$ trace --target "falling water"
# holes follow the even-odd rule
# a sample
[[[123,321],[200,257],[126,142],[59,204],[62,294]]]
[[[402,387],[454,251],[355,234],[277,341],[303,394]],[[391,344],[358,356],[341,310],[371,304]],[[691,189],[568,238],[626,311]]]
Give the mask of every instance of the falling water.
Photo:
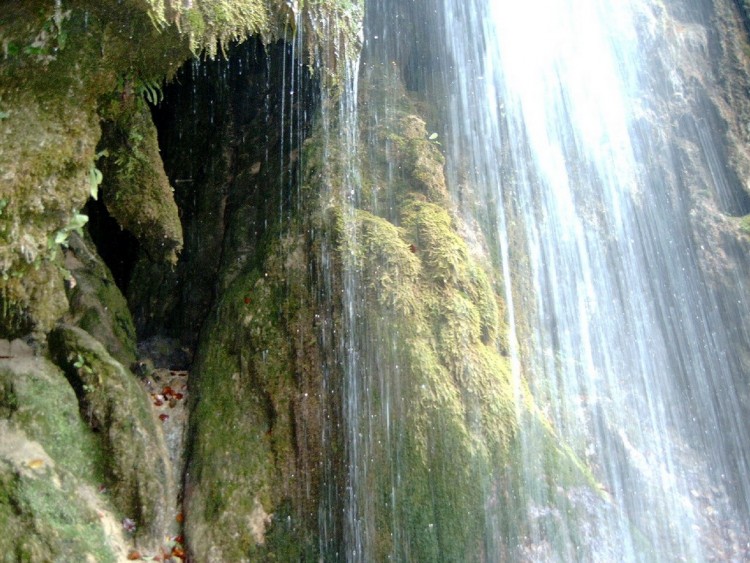
[[[519,457],[524,472],[523,531],[506,555],[531,560],[702,560],[749,557],[750,479],[742,381],[750,315],[739,277],[721,285],[706,259],[706,226],[694,214],[719,209],[728,216],[746,213],[746,196],[730,170],[719,121],[693,75],[710,75],[706,27],[712,24],[710,1],[692,3],[609,0],[545,0],[529,3],[506,0],[443,0],[416,4],[370,3],[364,74],[380,65],[399,64],[408,86],[440,111],[434,120],[447,158],[446,177],[459,215],[481,231],[506,300],[514,381],[527,379],[540,409],[578,459],[590,468],[603,490],[565,489],[566,506],[559,505],[558,474],[539,475],[540,440],[521,426]],[[400,490],[398,404],[402,384],[396,335],[363,328],[360,280],[352,268],[344,281],[348,340],[343,350],[349,471],[344,540],[347,559],[367,560],[375,534],[368,493],[387,497],[392,506],[391,541],[398,545]],[[486,498],[485,558],[501,559],[494,547],[505,538]],[[389,491],[371,490],[377,448],[390,455]],[[410,551],[393,547],[395,559]],[[697,209],[700,196],[712,202]],[[347,187],[357,186],[358,178],[348,178]],[[379,119],[389,112],[387,99]],[[360,205],[353,190],[351,206]]]
[[[451,34],[451,53],[457,64],[452,121],[455,141],[462,140],[462,154],[453,153],[453,162],[470,161],[478,182],[497,203],[505,273],[513,286],[506,296],[517,319],[520,364],[564,439],[593,467],[612,498],[603,509],[584,510],[590,534],[592,555],[600,560],[664,557],[677,560],[702,560],[710,555],[741,557],[748,536],[735,543],[721,538],[729,530],[734,539],[746,532],[748,512],[747,432],[738,400],[736,350],[748,344],[734,341],[729,331],[748,318],[742,288],[734,288],[739,314],[722,314],[716,287],[704,274],[691,225],[687,188],[676,172],[682,165],[666,148],[670,123],[659,95],[674,96],[684,88],[676,71],[666,79],[658,74],[678,62],[666,51],[653,58],[653,26],[665,25],[665,9],[645,2],[551,0],[542,2],[445,3],[446,21],[462,22]],[[720,197],[725,197],[727,178],[714,148],[715,136],[701,115],[694,115],[695,139]],[[528,520],[540,519],[545,507],[528,506]],[[541,524],[530,539],[531,544],[544,542]],[[537,456],[530,442],[524,456]]]

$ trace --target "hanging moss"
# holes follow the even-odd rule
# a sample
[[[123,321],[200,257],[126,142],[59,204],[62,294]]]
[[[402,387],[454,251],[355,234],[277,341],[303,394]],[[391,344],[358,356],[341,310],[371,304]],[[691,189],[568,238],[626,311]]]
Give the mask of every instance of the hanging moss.
[[[210,57],[214,57],[220,49],[226,47],[230,41],[242,40],[251,35],[261,35],[264,39],[269,40],[278,35],[276,27],[272,26],[270,3],[262,0],[242,0],[238,1],[220,0],[197,0],[188,2],[164,0],[145,0],[149,6],[149,13],[156,27],[164,27],[173,22],[181,32],[188,36],[191,49],[195,54],[205,50]]]

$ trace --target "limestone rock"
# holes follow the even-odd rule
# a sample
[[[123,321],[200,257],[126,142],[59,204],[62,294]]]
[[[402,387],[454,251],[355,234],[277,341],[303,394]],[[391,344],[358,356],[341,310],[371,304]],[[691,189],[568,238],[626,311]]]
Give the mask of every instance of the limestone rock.
[[[102,467],[106,476],[114,503],[124,515],[136,523],[136,536],[147,544],[154,544],[173,531],[170,527],[175,522],[171,500],[174,496],[174,486],[169,458],[160,429],[151,409],[148,396],[132,374],[108,354],[102,345],[82,329],[69,325],[61,325],[50,334],[49,341],[50,351],[54,359],[63,369],[78,397],[81,411],[89,426],[99,438],[101,447],[106,453]]]

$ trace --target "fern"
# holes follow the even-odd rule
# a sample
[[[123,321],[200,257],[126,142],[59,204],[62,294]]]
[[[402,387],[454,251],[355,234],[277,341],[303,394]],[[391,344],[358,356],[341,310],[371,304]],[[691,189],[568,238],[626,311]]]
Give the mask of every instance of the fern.
[[[157,105],[162,101],[164,97],[161,85],[159,81],[150,79],[142,79],[138,82],[136,90],[138,94],[144,97],[147,102],[152,105]]]

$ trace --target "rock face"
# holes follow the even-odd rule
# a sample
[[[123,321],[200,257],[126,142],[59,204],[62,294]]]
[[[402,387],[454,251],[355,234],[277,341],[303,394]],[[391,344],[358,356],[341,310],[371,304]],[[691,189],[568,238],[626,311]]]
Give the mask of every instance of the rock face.
[[[0,25],[6,53],[0,72],[0,337],[0,400],[0,530],[0,552],[19,560],[115,560],[165,551],[181,560],[182,542],[162,542],[182,534],[195,561],[312,560],[345,558],[344,547],[364,546],[370,560],[483,560],[489,551],[506,554],[526,534],[519,514],[524,498],[579,510],[569,491],[585,489],[595,503],[604,497],[586,466],[558,439],[523,382],[513,377],[501,284],[488,257],[489,235],[461,220],[443,171],[438,110],[421,100],[423,52],[394,49],[392,67],[367,66],[356,99],[351,86],[362,18],[360,3],[221,1],[13,2]],[[688,180],[695,220],[708,241],[701,259],[720,285],[748,275],[733,257],[746,251],[747,177],[747,64],[737,11],[727,0],[707,13],[668,19],[656,3],[646,16],[672,33],[682,32],[697,60],[676,61],[684,87],[673,99],[685,115],[703,103],[716,123],[714,143],[730,164],[725,194],[705,194],[707,168],[680,131],[694,126],[682,119],[672,137],[683,162]],[[184,367],[191,361],[187,461],[167,452],[162,424],[153,412],[147,383]],[[114,276],[99,254],[110,256],[124,228],[135,256]],[[525,425],[543,453],[522,468],[518,426]],[[86,230],[86,201],[92,199],[117,227]],[[526,490],[524,480],[534,471],[557,479]],[[179,66],[201,48],[222,58]],[[152,365],[158,343],[169,343],[162,362]],[[717,76],[698,75],[711,56]],[[184,516],[174,504],[181,480]],[[486,545],[487,529],[505,545]],[[356,131],[347,119],[358,105]]]
[[[199,295],[171,325],[163,321],[176,310],[165,294],[183,245],[182,223],[162,162],[149,106],[163,98],[162,83],[181,63],[204,48],[210,57],[228,48],[228,41],[256,35],[269,43],[293,29],[306,30],[308,54],[331,63],[320,71],[333,89],[341,73],[336,62],[355,51],[362,12],[356,3],[319,3],[303,9],[285,2],[247,2],[81,2],[27,2],[8,5],[1,26],[4,49],[0,80],[0,166],[3,177],[0,193],[0,303],[0,337],[23,336],[33,344],[33,357],[15,340],[3,356],[2,485],[3,552],[20,560],[108,560],[167,552],[183,557],[179,543],[162,545],[163,537],[176,535],[173,468],[182,462],[165,453],[161,422],[155,420],[146,390],[129,368],[150,380],[149,362],[137,360],[134,325],[128,306],[136,313],[142,337],[177,336],[193,349],[205,314],[220,302],[212,288],[218,279],[229,288],[233,276],[218,276],[217,268],[243,270],[210,254],[222,248],[226,227],[234,241],[242,241],[251,202],[235,201],[238,219],[230,224],[219,190],[217,221],[190,231],[194,237],[207,232],[219,245],[201,247],[194,238],[183,262],[194,268],[193,254],[209,262],[207,276],[191,285]],[[231,511],[214,512],[249,530],[249,542],[227,542],[230,556],[247,557],[261,544],[280,556],[307,548],[284,540],[284,532],[267,532],[272,519],[264,504],[281,513],[285,508],[267,501],[268,488]],[[138,252],[136,268],[119,262],[113,277],[84,228],[93,211],[129,231],[128,245]],[[262,460],[266,471],[293,482],[288,390],[278,383],[279,412],[274,450],[285,470],[277,468],[275,458]],[[92,230],[99,246],[108,235],[123,238],[99,226]],[[197,541],[195,553],[216,552],[212,543]],[[253,163],[241,162],[247,180],[258,174]],[[129,305],[122,296],[130,277],[134,277]],[[85,490],[84,501],[65,504],[66,498]],[[266,407],[254,411],[263,425],[268,424]],[[260,173],[270,183],[278,165]],[[305,406],[308,419],[318,417],[317,408]],[[212,346],[206,343],[199,350],[210,358]],[[274,151],[281,137],[265,141]],[[224,385],[219,372],[209,384]],[[234,477],[240,492],[249,485]],[[206,214],[193,214],[195,221],[205,222]],[[32,428],[22,424],[32,412]],[[242,253],[244,243],[228,249]],[[246,470],[256,478],[257,465]],[[269,212],[278,198],[267,201]]]
[[[750,271],[747,259],[750,242],[748,223],[750,216],[750,163],[749,138],[750,99],[747,94],[750,77],[747,34],[742,22],[748,15],[743,2],[717,2],[688,7],[678,4],[645,3],[641,14],[641,41],[652,46],[650,63],[656,70],[648,83],[654,95],[648,102],[658,115],[644,114],[637,126],[645,130],[653,130],[654,122],[668,122],[663,116],[672,116],[669,129],[650,136],[660,142],[642,149],[651,156],[642,160],[677,189],[667,195],[677,221],[687,218],[691,241],[689,251],[711,287],[706,297],[733,345],[722,360],[735,377],[734,385],[740,395],[733,409],[721,401],[734,401],[735,397],[721,397],[719,410],[727,421],[738,408],[744,413],[740,418],[747,418],[750,398],[746,375],[750,362],[750,350],[741,330],[745,298],[741,289]],[[744,456],[733,438],[727,435],[722,446],[739,458]],[[692,393],[690,380],[682,383],[689,397]],[[681,45],[679,51],[668,45]]]
[[[126,557],[125,543],[118,516],[106,494],[100,493],[100,488],[106,481],[104,466],[108,457],[96,436],[81,418],[75,393],[60,369],[44,358],[35,356],[30,348],[20,341],[2,341],[3,353],[12,357],[3,359],[0,365],[0,468],[0,523],[4,531],[0,544],[6,559],[27,561],[62,560],[95,561],[113,561]]]
[[[71,233],[67,248],[63,250],[63,264],[69,274],[67,295],[70,306],[65,318],[66,322],[79,327],[96,337],[110,355],[124,366],[130,367],[136,360],[136,336],[133,321],[126,301],[117,286],[109,270],[97,253],[96,248],[90,239],[81,237],[76,233]]]
[[[77,393],[81,412],[88,425],[98,436],[106,455],[103,466],[109,485],[113,502],[125,516],[137,523],[136,533],[142,531],[148,538],[159,539],[168,531],[168,523],[173,521],[168,500],[174,497],[172,480],[163,439],[157,429],[158,422],[152,414],[147,395],[132,375],[110,356],[99,342],[83,330],[62,324],[49,335],[50,355],[64,370],[71,386]]]

